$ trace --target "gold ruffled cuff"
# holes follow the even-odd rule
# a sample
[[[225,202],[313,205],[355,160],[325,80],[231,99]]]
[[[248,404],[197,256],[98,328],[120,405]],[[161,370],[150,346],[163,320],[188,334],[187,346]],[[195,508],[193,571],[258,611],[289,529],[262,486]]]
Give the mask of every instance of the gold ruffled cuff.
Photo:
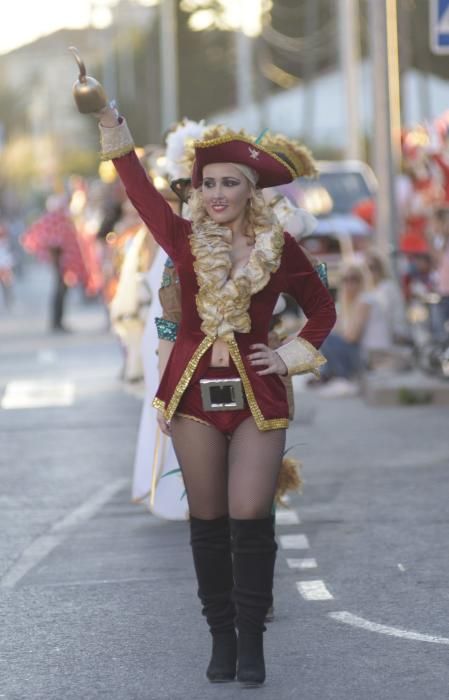
[[[326,362],[326,358],[310,343],[302,338],[297,338],[275,349],[288,368],[288,376],[310,372],[319,378],[319,367]]]
[[[101,144],[101,160],[109,160],[123,156],[134,150],[134,142],[125,119],[122,118],[121,123],[116,126],[110,127],[103,126],[99,124]]]

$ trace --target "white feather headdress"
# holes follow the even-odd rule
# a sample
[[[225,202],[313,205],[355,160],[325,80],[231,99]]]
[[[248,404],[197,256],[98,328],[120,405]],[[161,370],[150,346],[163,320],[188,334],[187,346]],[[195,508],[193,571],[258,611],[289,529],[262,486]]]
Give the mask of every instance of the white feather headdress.
[[[206,126],[203,120],[197,122],[184,118],[174,130],[170,132],[166,138],[166,169],[168,174],[171,179],[184,178],[188,178],[192,175],[188,170],[187,164],[184,159],[185,153],[185,149],[187,142],[201,138]]]

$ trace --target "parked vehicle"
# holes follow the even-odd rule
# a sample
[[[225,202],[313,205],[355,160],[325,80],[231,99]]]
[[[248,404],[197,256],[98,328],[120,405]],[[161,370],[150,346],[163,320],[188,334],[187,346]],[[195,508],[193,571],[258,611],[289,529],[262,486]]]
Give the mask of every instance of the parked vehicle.
[[[441,331],[441,322],[439,316],[439,305],[440,299],[437,294],[423,291],[421,295],[415,295],[408,305],[408,317],[414,353],[417,365],[426,373],[443,378],[449,379],[449,335]]]
[[[317,162],[319,176],[313,179],[299,178],[292,183],[278,188],[293,202],[313,214],[318,219],[318,226],[312,234],[303,239],[302,243],[310,253],[326,263],[328,269],[329,287],[334,291],[337,284],[337,272],[341,263],[363,253],[373,242],[373,228],[352,213],[353,208],[360,202],[374,197],[376,190],[376,180],[374,174],[367,164],[357,161],[345,160],[336,162],[324,161]]]
[[[356,204],[363,200],[371,198],[375,195],[377,188],[376,178],[370,167],[364,162],[352,160],[343,160],[341,161],[319,161],[317,165],[319,172],[319,176],[313,179],[307,178],[300,178],[296,181],[303,191],[303,200],[305,208],[314,207],[311,211],[314,215],[321,217],[339,214],[350,214]],[[322,196],[317,196],[317,189],[326,191],[330,200],[326,203],[326,198]]]

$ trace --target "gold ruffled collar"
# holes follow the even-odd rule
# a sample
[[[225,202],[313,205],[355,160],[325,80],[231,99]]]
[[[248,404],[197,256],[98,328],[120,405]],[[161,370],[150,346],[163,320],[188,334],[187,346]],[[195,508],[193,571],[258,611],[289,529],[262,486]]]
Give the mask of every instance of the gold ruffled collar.
[[[194,267],[199,287],[199,291],[196,297],[196,304],[199,315],[202,320],[201,330],[208,336],[230,339],[234,332],[247,333],[251,331],[251,321],[248,311],[252,295],[258,292],[266,286],[270,277],[279,267],[284,243],[283,228],[278,224],[274,224],[271,229],[256,233],[255,243],[247,263],[231,275],[232,265],[231,259],[232,233],[230,229],[218,225],[211,221],[194,227],[190,239],[190,245],[195,260]]]

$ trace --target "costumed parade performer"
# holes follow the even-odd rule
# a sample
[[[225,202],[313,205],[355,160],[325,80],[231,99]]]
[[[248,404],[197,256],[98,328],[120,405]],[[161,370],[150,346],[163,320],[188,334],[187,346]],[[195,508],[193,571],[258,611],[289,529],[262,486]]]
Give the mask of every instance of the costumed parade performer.
[[[189,203],[192,222],[177,216],[153,186],[135,154],[133,141],[125,121],[109,104],[94,110],[99,118],[103,157],[112,159],[130,199],[157,241],[170,257],[178,273],[181,290],[182,314],[176,340],[154,400],[170,430],[186,487],[190,516],[191,543],[200,599],[214,641],[206,676],[214,683],[237,679],[245,686],[258,686],[265,681],[263,638],[265,615],[271,604],[276,546],[271,510],[289,422],[286,390],[279,376],[307,371],[317,372],[324,359],[318,349],[336,321],[333,300],[295,240],[275,221],[259,190],[291,181],[313,165],[307,153],[293,162],[281,152],[269,151],[262,144],[230,132],[221,138],[196,141],[192,183],[193,191]],[[275,351],[267,346],[271,316],[278,297],[284,291],[296,300],[308,319],[298,336]]]
[[[189,516],[187,501],[180,468],[175,454],[170,436],[161,431],[157,419],[158,411],[151,405],[177,333],[173,329],[177,327],[178,318],[177,281],[171,278],[174,268],[163,249],[158,246],[152,263],[146,275],[146,283],[152,294],[152,300],[147,317],[142,339],[141,350],[143,361],[145,390],[137,442],[132,481],[132,496],[134,503],[144,502],[154,515],[167,520],[186,520]],[[161,194],[176,213],[180,208],[180,200],[167,183],[166,158],[160,158],[164,164],[162,168],[155,163],[149,169],[149,173]],[[186,126],[190,138],[201,136],[202,126],[189,121]]]
[[[179,468],[168,431],[160,417],[161,428],[158,424],[155,410],[151,408],[151,400],[157,388],[154,369],[157,355],[159,374],[161,378],[175,341],[181,317],[181,299],[179,281],[173,262],[167,257],[161,276],[160,263],[165,256],[161,249],[160,256],[149,271],[147,284],[153,293],[160,279],[159,299],[154,298],[147,319],[142,346],[145,369],[145,396],[140,423],[133,474],[132,495],[134,502],[144,502],[152,513],[165,519],[172,520],[189,518],[180,466]],[[191,187],[190,177],[194,160],[194,140],[200,137],[213,138],[227,132],[224,126],[207,126],[203,123],[185,119],[171,129],[166,138],[165,156],[158,159],[148,171],[155,185],[176,213],[175,201],[179,203],[179,210],[185,218],[189,218],[188,198]],[[315,218],[304,210],[297,208],[274,188],[263,191],[264,197],[280,222],[298,240],[312,232],[317,224]],[[286,491],[297,490],[301,484],[298,472],[299,462],[289,457],[284,457],[276,495],[276,503],[282,503]],[[281,321],[285,303],[281,295],[273,312],[273,327],[269,334],[270,347],[277,347],[285,337],[285,326]],[[293,418],[294,404],[291,377],[284,377],[289,401],[289,418]],[[154,322],[157,328],[158,344],[157,351]],[[167,177],[171,183],[172,189],[168,188]],[[178,195],[173,203],[174,191]],[[157,167],[159,160],[163,166]]]
[[[154,254],[152,239],[145,226],[140,226],[127,245],[127,250],[121,268],[115,293],[110,303],[109,308],[111,327],[120,339],[124,355],[122,374],[122,379],[130,383],[140,381],[143,375],[143,363],[141,349],[142,337],[152,298],[151,288],[147,285],[146,276],[147,270],[151,265]]]
[[[102,278],[100,266],[94,249],[95,243],[93,237],[84,235],[75,225],[71,211],[69,197],[65,194],[53,194],[46,200],[47,211],[22,234],[21,242],[25,250],[44,262],[50,263],[54,272],[54,286],[51,304],[51,329],[58,332],[67,330],[64,321],[66,297],[69,288],[81,285],[87,296],[96,296],[102,287]]]

